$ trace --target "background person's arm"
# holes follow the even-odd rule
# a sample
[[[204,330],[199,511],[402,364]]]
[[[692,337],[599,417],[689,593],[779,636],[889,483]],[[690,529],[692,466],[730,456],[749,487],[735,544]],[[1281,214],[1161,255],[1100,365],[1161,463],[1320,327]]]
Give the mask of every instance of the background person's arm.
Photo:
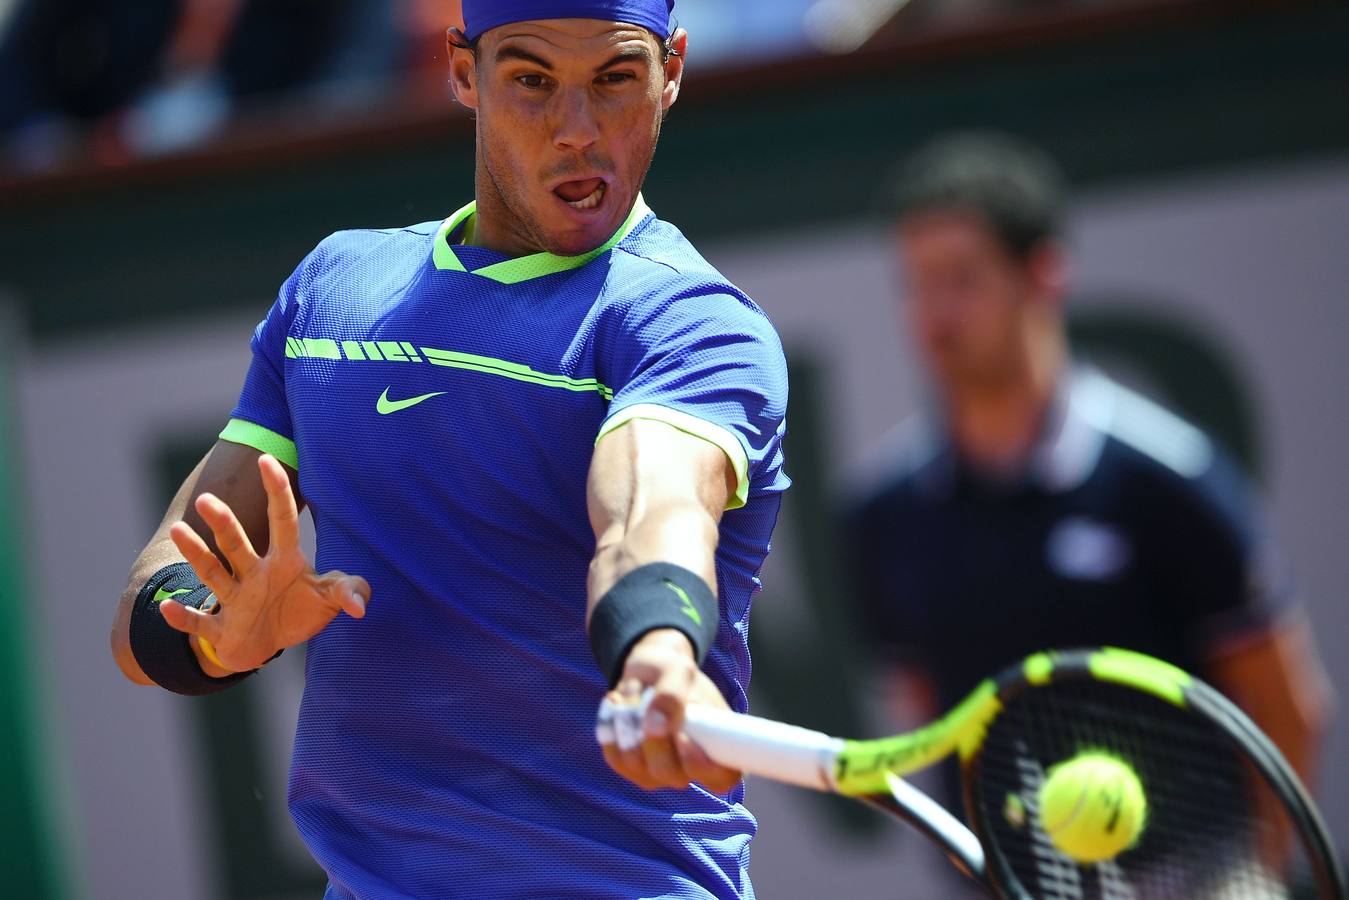
[[[1244,639],[1215,646],[1206,662],[1206,675],[1216,688],[1236,702],[1281,750],[1306,785],[1314,785],[1320,748],[1330,719],[1334,693],[1320,659],[1306,619],[1295,612]]]
[[[1173,545],[1177,555],[1172,564],[1180,590],[1176,600],[1203,664],[1200,676],[1237,703],[1271,739],[1309,786],[1314,780],[1317,755],[1329,718],[1333,692],[1318,656],[1308,620],[1298,600],[1295,583],[1252,489],[1230,460],[1219,454],[1206,472],[1189,483],[1176,509],[1175,533],[1185,537]]]

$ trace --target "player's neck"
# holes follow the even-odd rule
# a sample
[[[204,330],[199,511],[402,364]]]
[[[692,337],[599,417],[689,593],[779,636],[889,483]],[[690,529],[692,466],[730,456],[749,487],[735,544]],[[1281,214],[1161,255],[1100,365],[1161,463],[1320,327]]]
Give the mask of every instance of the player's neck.
[[[961,456],[978,468],[996,472],[1014,472],[1023,469],[1042,432],[1046,418],[1067,363],[1067,352],[1062,339],[1046,344],[1027,354],[1007,377],[986,383],[962,385],[948,390],[947,399],[950,436]]]
[[[497,252],[512,258],[518,258],[540,252],[544,249],[522,227],[517,218],[512,215],[489,177],[479,172],[476,188],[476,206],[475,213],[462,237],[463,243]]]

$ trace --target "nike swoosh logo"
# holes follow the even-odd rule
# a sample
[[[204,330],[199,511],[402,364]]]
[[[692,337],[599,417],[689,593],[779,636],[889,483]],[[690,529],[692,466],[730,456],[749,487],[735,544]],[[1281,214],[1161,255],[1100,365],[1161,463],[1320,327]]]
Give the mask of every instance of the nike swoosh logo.
[[[160,587],[156,592],[152,600],[155,603],[161,603],[163,600],[171,598],[181,594],[190,593],[192,589],[181,589],[173,591],[167,591]]]
[[[664,580],[664,584],[672,590],[679,598],[682,604],[681,611],[691,619],[698,626],[702,626],[701,616],[699,612],[693,604],[685,591],[678,585],[668,580]]]
[[[388,388],[386,388],[377,402],[377,412],[383,415],[387,415],[407,409],[434,397],[442,395],[448,392],[434,392],[401,400],[390,400],[388,396]]]

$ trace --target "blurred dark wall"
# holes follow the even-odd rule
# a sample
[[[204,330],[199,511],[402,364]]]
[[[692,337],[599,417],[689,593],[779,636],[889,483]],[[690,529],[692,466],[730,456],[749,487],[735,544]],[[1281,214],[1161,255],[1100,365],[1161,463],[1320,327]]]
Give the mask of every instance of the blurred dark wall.
[[[181,6],[179,0],[138,0],[134,4],[109,0],[21,0],[11,23],[0,22],[0,60],[10,61],[16,68],[4,70],[5,78],[24,78],[27,84],[9,84],[0,89],[0,130],[11,126],[33,108],[53,108],[79,119],[94,119],[126,104],[159,74],[159,61],[171,38]]]

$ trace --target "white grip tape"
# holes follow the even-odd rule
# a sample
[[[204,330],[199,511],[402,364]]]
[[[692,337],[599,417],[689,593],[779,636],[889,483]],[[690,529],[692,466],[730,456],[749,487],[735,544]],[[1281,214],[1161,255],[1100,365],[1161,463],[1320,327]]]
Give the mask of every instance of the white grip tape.
[[[822,791],[832,791],[834,787],[833,775],[835,762],[844,745],[842,740],[817,731],[705,706],[691,705],[685,711],[684,731],[714,761],[724,766],[777,781]]]
[[[721,709],[691,704],[685,711],[684,731],[715,763],[773,780],[822,791],[835,790],[834,773],[835,762],[844,745],[843,741],[820,732]],[[601,704],[596,721],[596,739],[602,745],[616,745],[622,750],[634,750],[640,745],[643,735],[642,721],[649,706],[652,692],[648,689],[637,702],[613,704],[606,698]]]

